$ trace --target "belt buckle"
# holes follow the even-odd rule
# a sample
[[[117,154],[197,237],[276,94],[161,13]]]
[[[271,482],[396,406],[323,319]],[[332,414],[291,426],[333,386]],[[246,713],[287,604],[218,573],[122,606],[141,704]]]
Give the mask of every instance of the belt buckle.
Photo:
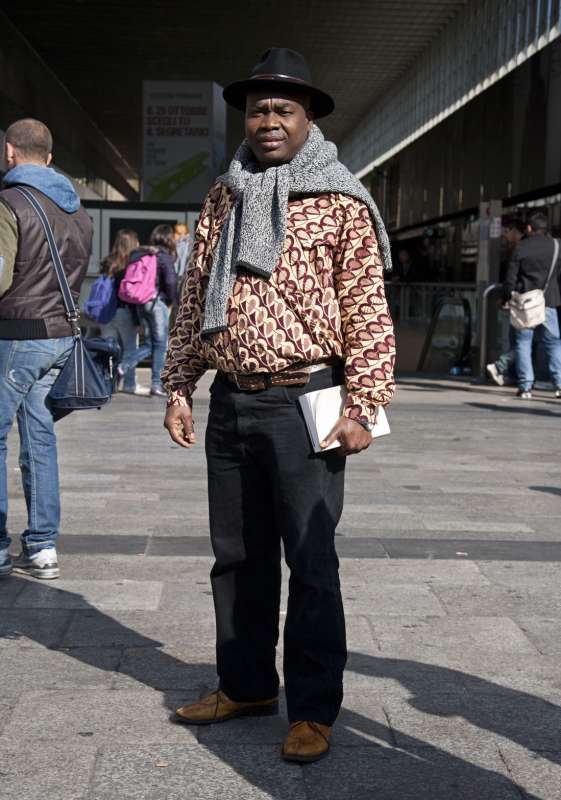
[[[263,388],[267,388],[267,376],[263,376],[262,380],[263,382],[263,386],[258,385],[258,381],[253,382],[250,375],[243,375],[245,374],[234,372],[236,373],[232,373],[233,380],[236,387],[239,391],[246,392],[252,392],[260,390]],[[243,379],[240,381],[239,375]]]

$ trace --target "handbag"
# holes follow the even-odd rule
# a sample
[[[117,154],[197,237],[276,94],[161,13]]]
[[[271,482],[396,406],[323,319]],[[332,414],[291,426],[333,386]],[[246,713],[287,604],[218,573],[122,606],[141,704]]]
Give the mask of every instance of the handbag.
[[[33,208],[42,223],[63,298],[67,320],[71,327],[74,343],[69,356],[52,386],[48,396],[48,401],[55,421],[76,410],[99,408],[111,399],[111,386],[93,360],[88,342],[83,340],[78,322],[79,314],[67,280],[51,226],[41,205],[33,193],[26,188],[16,186],[16,190],[23,195]]]
[[[559,240],[553,239],[554,251],[551,267],[545,284],[543,289],[535,289],[523,293],[513,292],[509,301],[510,324],[517,330],[528,329],[534,329],[545,322],[546,316],[545,294],[555,269],[559,253]]]

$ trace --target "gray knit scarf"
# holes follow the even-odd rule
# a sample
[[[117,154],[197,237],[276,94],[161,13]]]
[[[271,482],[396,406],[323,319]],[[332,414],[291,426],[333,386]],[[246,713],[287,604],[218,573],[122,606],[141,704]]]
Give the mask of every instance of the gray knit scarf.
[[[227,328],[227,305],[240,266],[268,280],[278,263],[284,248],[289,197],[295,195],[317,195],[327,193],[341,193],[363,201],[368,207],[375,225],[377,238],[384,268],[390,270],[392,265],[389,240],[377,206],[361,182],[339,161],[336,146],[326,140],[318,127],[313,124],[307,141],[291,162],[262,171],[245,140],[234,156],[227,173],[219,179],[233,191],[236,199],[221,233],[212,267],[207,290],[204,321],[201,334],[208,337]]]

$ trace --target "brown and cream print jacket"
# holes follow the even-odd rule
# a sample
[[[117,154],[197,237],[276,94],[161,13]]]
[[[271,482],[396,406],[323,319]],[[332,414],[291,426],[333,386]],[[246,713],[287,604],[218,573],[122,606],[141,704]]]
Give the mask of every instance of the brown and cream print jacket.
[[[392,322],[386,302],[382,269],[373,223],[367,207],[360,201],[341,194],[328,194],[289,200],[285,249],[269,281],[246,271],[239,272],[229,301],[227,330],[202,340],[200,334],[204,313],[206,287],[219,237],[234,197],[224,184],[217,182],[207,196],[201,214],[177,318],[170,336],[166,365],[161,377],[172,403],[189,403],[197,381],[207,369],[244,373],[273,372],[322,361],[335,356],[344,359],[348,397],[344,414],[351,418],[369,422],[374,419],[376,406],[388,404],[394,392],[395,343]]]

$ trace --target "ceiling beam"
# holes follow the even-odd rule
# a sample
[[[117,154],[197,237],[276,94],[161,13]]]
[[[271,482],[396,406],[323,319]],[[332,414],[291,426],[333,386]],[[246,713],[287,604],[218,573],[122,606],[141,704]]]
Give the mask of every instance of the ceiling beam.
[[[129,181],[137,179],[137,174],[84,110],[38,54],[21,34],[4,13],[0,11],[0,27],[2,31],[0,42],[0,94],[2,117],[0,124],[7,126],[16,117],[28,116],[40,119],[51,129],[55,142],[55,163],[57,142],[72,157],[96,177],[102,178],[128,199],[133,200],[138,199],[138,194]]]

